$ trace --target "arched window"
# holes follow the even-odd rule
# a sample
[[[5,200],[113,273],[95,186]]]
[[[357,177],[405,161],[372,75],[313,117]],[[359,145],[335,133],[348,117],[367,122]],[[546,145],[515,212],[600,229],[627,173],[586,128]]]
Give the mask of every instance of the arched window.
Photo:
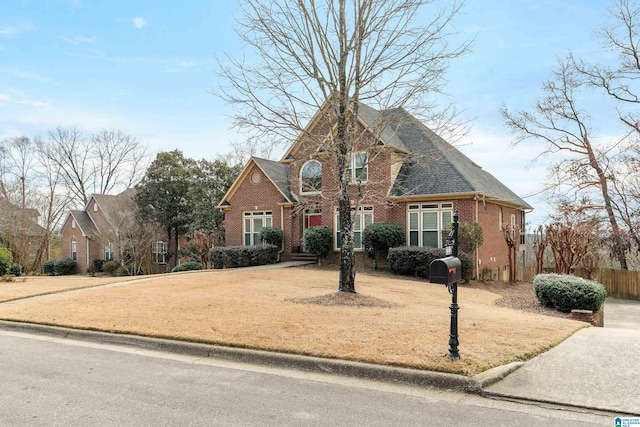
[[[317,160],[312,160],[306,163],[305,163],[301,170],[301,193],[312,193],[321,191],[322,181],[322,166]]]

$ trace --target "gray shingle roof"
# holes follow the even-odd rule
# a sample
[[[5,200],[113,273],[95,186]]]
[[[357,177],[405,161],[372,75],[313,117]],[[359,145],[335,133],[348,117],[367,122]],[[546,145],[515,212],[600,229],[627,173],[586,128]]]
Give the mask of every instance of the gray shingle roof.
[[[289,170],[290,170],[289,165],[278,162],[260,158],[251,157],[283,194],[285,197],[287,202],[293,202],[294,198],[290,191]]]
[[[79,210],[71,210],[70,214],[75,221],[78,228],[82,231],[84,235],[91,237],[98,235],[98,231],[95,226],[93,222],[87,213],[87,212]]]
[[[381,140],[386,144],[411,153],[405,160],[390,192],[390,196],[400,197],[409,196],[466,193],[478,193],[529,209],[533,208],[502,183],[402,108],[392,109],[378,112],[377,116],[361,106],[360,109],[366,113],[362,117],[369,125],[369,120],[384,122],[385,127],[381,134]],[[376,125],[371,123],[372,128]]]
[[[123,214],[127,214],[122,210],[130,210],[133,206],[132,202],[136,192],[135,188],[130,188],[116,195],[98,194],[93,194],[92,196],[98,204],[108,222],[114,227],[118,225],[119,221]]]

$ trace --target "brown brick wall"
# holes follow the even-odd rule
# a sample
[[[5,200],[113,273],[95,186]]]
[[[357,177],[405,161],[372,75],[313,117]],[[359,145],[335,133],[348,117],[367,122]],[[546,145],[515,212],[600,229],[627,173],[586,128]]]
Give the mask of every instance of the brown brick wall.
[[[269,210],[273,212],[273,226],[277,228],[282,228],[281,217],[282,219],[280,203],[284,200],[284,196],[266,176],[262,172],[255,164],[248,172],[247,177],[240,185],[229,201],[231,208],[225,211],[225,238],[227,246],[238,246],[243,244],[243,212]],[[256,184],[251,180],[254,173],[260,174],[260,182]],[[286,242],[288,233],[290,237],[290,230],[284,229]]]

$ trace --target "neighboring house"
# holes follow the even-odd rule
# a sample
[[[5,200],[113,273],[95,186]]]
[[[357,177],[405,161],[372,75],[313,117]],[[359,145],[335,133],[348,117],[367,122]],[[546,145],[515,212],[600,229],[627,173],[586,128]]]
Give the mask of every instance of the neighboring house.
[[[478,275],[503,280],[508,279],[508,250],[503,235],[503,223],[511,223],[523,230],[525,213],[533,208],[494,177],[432,131],[402,108],[381,111],[359,105],[359,123],[367,138],[354,150],[349,171],[353,181],[367,182],[363,200],[358,205],[354,225],[355,251],[362,250],[361,234],[366,225],[375,222],[397,223],[406,231],[406,244],[412,246],[442,247],[454,212],[459,210],[460,222],[478,222],[483,228],[484,243],[473,255]],[[327,152],[321,139],[330,140],[335,133],[334,123],[327,123],[321,109],[279,162],[252,157],[218,206],[225,211],[226,244],[230,246],[260,244],[259,233],[262,227],[271,226],[282,229],[285,237],[283,259],[302,249],[301,237],[306,228],[318,225],[328,225],[334,232],[334,259],[339,251],[339,232],[336,196],[335,161]],[[304,135],[316,135],[313,139]],[[352,192],[358,186],[354,182]]]
[[[14,261],[26,269],[37,270],[41,264],[43,257],[47,256],[49,238],[50,234],[47,229],[43,227],[37,222],[40,215],[37,209],[22,209],[4,199],[0,199],[0,244],[9,248],[13,255]]]
[[[134,217],[135,211],[135,204],[134,199],[135,189],[129,189],[117,195],[94,194],[90,198],[84,210],[71,210],[63,223],[60,233],[62,244],[62,257],[69,257],[77,261],[77,273],[85,273],[92,264],[95,259],[107,260],[126,261],[129,254],[131,244],[132,234],[136,234],[141,228]],[[151,267],[149,272],[165,272],[168,267],[167,249],[168,245],[166,233],[154,229],[150,237],[144,237],[146,263]]]

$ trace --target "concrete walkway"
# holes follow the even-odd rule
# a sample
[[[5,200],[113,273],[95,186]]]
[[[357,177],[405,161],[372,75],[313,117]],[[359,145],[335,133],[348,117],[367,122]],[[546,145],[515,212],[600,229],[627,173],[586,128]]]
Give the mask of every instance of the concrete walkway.
[[[633,301],[608,298],[605,303],[604,320],[605,328],[588,328],[581,330],[551,350],[531,360],[499,382],[484,388],[485,392],[497,396],[556,403],[603,410],[624,415],[640,416],[640,301]]]

